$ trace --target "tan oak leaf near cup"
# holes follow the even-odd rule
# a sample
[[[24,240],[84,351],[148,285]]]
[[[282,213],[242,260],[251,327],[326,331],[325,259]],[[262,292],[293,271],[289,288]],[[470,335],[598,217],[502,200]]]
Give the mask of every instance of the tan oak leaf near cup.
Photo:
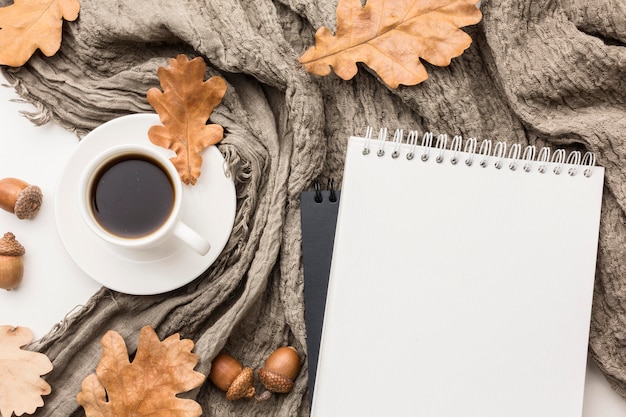
[[[206,124],[214,108],[221,102],[226,90],[226,82],[222,77],[214,76],[205,81],[206,64],[201,56],[190,60],[184,54],[180,54],[174,59],[170,59],[168,67],[160,67],[157,72],[163,91],[155,87],[147,91],[147,99],[159,116],[163,126],[152,126],[148,132],[149,140],[156,145],[173,150],[177,155],[170,160],[176,167],[183,183],[194,186],[201,173],[202,158],[199,154],[202,150],[221,141],[224,133],[223,127],[217,124]]]

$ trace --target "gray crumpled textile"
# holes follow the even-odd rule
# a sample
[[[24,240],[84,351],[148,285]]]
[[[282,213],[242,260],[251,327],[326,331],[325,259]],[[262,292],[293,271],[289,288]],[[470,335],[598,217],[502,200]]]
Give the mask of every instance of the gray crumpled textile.
[[[303,281],[300,245],[299,195],[316,178],[341,180],[346,139],[353,133],[363,133],[366,126],[412,129],[523,143],[594,151],[607,172],[590,340],[590,354],[620,394],[626,396],[626,271],[624,263],[626,247],[626,167],[623,163],[626,149],[626,5],[623,0],[552,0],[508,2],[482,1],[483,21],[465,30],[475,39],[471,47],[447,68],[426,65],[431,78],[419,85],[390,90],[363,66],[351,81],[309,75],[297,66],[297,59],[312,42],[315,30],[323,25],[334,30],[336,1],[271,0],[190,0],[179,2],[160,0],[82,0],[79,20],[65,23],[61,50],[49,59],[38,53],[23,67],[2,69],[17,91],[41,110],[28,116],[36,123],[57,122],[81,136],[105,121],[129,113],[153,111],[144,98],[147,90],[158,85],[155,70],[179,53],[204,57],[209,67],[206,76],[221,75],[229,82],[226,97],[210,118],[225,127],[225,138],[219,146],[226,158],[236,183],[238,202],[234,229],[225,250],[205,275],[179,290],[156,296],[131,296],[102,289],[84,306],[32,347],[50,356],[55,368],[46,378],[54,389],[36,416],[83,415],[75,400],[83,379],[94,370],[101,353],[100,338],[110,328],[121,334],[133,352],[140,327],[150,323],[162,338],[176,332],[193,340],[201,360],[195,370],[208,374],[212,357],[224,349],[247,365],[257,369],[276,346],[290,344],[305,352],[306,331],[303,316]],[[306,361],[292,392],[258,404],[252,401],[229,402],[209,381],[186,396],[198,400],[207,416],[307,416]]]

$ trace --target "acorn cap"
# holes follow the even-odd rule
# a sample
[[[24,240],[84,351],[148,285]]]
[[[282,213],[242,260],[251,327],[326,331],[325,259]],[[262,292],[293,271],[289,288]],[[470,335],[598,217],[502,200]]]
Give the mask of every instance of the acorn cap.
[[[14,212],[19,219],[32,219],[38,212],[42,203],[43,198],[43,194],[40,188],[35,185],[29,185],[18,193],[14,209]]]
[[[7,231],[0,240],[0,255],[7,256],[23,256],[25,253],[25,249],[16,239],[13,233]]]
[[[264,367],[258,370],[258,374],[260,380],[267,390],[277,393],[287,393],[291,391],[293,387],[293,381],[289,377],[273,371],[272,371]]]
[[[250,368],[244,368],[241,372],[235,379],[230,386],[226,394],[226,399],[233,401],[243,398],[249,398],[253,397],[255,393],[254,382],[254,371]]]

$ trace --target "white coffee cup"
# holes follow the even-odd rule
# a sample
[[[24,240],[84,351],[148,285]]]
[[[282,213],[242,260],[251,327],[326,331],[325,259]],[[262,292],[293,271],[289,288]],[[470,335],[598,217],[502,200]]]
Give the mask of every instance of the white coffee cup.
[[[181,211],[183,188],[178,172],[170,160],[153,145],[128,144],[111,147],[100,153],[87,164],[80,180],[79,197],[79,206],[83,219],[93,233],[105,241],[118,247],[129,249],[143,249],[153,247],[175,236],[202,256],[209,252],[210,244],[205,238],[181,221]]]

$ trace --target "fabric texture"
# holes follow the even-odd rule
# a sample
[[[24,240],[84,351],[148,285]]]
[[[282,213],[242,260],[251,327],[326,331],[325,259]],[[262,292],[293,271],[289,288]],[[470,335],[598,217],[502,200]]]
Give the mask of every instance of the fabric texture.
[[[626,397],[626,244],[626,143],[626,4],[621,0],[524,0],[516,2],[482,1],[482,23],[463,29],[473,37],[471,48],[445,68],[425,64],[430,78],[419,85],[391,90],[363,65],[352,80],[309,75],[297,65],[298,58],[314,41],[314,32],[323,25],[334,31],[336,0],[188,0],[180,2],[161,0],[82,0],[79,20],[65,23],[61,50],[52,58],[36,53],[24,67],[1,69],[20,95],[37,106],[38,112],[28,115],[36,124],[54,121],[82,136],[104,122],[124,114],[153,111],[146,99],[147,89],[159,86],[156,70],[180,53],[204,58],[208,66],[207,76],[220,75],[228,81],[227,93],[210,118],[225,127],[225,138],[219,146],[231,169],[237,190],[237,212],[233,232],[219,259],[202,277],[175,291],[155,296],[132,296],[104,289],[32,347],[51,358],[55,370],[46,377],[53,389],[35,416],[83,415],[75,399],[83,379],[94,371],[101,353],[100,337],[111,328],[121,334],[133,352],[140,328],[150,323],[162,339],[174,333],[193,340],[200,360],[196,370],[208,375],[212,358],[225,349],[247,366],[258,368],[276,347],[290,343],[306,357],[306,329],[304,324],[299,195],[316,179],[341,183],[344,153],[349,135],[365,133],[365,126],[413,129],[526,144],[593,151],[607,171],[590,339],[590,354],[618,393]],[[185,396],[198,400],[206,416],[308,416],[306,361],[291,393],[275,395],[268,402],[230,401],[209,382]]]

